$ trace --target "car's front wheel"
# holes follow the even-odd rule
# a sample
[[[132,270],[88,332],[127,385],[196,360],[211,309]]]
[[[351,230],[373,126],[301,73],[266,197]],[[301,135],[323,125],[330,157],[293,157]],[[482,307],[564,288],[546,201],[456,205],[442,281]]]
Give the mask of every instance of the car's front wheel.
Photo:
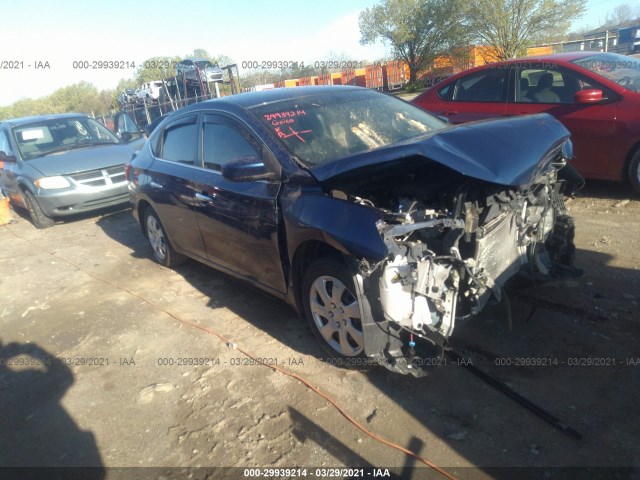
[[[628,171],[630,183],[637,193],[640,193],[640,150],[638,150],[632,158],[629,167],[629,173]]]
[[[45,229],[53,226],[55,222],[52,218],[46,215],[38,203],[34,195],[29,190],[25,189],[22,192],[24,203],[28,211],[33,224],[37,229]]]
[[[337,360],[336,364],[351,368],[360,368],[367,367],[364,351],[364,337],[359,303],[352,276],[344,264],[333,258],[322,258],[311,264],[305,273],[302,284],[302,291],[305,314],[313,332],[332,359]]]
[[[150,207],[145,210],[144,221],[147,237],[154,254],[156,261],[162,265],[171,268],[183,262],[185,257],[175,251],[171,245],[170,241],[162,224],[155,211]]]

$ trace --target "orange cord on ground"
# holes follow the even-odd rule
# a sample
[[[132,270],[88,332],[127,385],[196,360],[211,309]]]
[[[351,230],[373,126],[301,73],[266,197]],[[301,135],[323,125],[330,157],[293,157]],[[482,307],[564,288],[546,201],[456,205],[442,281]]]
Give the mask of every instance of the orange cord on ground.
[[[403,453],[428,466],[450,480],[457,480],[457,479],[433,463],[417,454],[374,433],[367,429],[351,416],[332,398],[301,376],[275,365],[267,364],[248,352],[236,346],[235,349],[256,362],[282,374],[296,379],[328,402],[344,417],[356,427],[369,437],[379,442]],[[107,284],[132,296],[141,300],[161,312],[181,323],[213,335],[226,344],[233,343],[221,334],[213,330],[184,319],[160,306],[143,296],[139,294],[92,273],[71,261],[25,239],[16,234],[12,229],[6,226],[16,238],[31,244],[42,251],[74,267],[96,280]]]

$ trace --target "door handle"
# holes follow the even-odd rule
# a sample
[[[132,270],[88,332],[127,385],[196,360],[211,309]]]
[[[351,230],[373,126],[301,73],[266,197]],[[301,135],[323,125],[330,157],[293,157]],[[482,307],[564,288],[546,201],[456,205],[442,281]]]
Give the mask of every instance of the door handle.
[[[459,113],[458,111],[452,110],[450,111],[444,112],[441,114],[446,115],[454,115]]]
[[[154,188],[161,189],[163,188],[163,185],[153,180],[152,179],[149,183],[150,186]]]
[[[202,201],[203,203],[210,204],[213,202],[213,198],[205,194],[200,193],[196,193],[195,195],[196,199]]]

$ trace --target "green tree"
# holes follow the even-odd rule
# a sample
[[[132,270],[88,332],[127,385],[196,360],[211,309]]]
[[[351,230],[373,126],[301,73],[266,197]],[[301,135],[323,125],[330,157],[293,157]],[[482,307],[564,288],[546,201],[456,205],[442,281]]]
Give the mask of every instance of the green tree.
[[[29,98],[23,98],[11,104],[11,117],[17,118],[40,114],[58,113],[51,109],[49,105],[41,99],[36,100]]]
[[[116,95],[123,91],[127,89],[133,89],[137,88],[137,83],[135,79],[133,78],[122,78],[118,83],[115,89],[115,91]]]
[[[77,112],[99,115],[107,112],[113,108],[113,92],[109,90],[100,91],[91,83],[81,81],[81,82],[58,89],[51,94],[37,99],[25,98],[18,100],[11,105],[0,110],[0,118],[16,118],[34,115]]]
[[[560,37],[566,34],[572,22],[583,15],[585,8],[586,0],[471,0],[467,5],[467,16],[470,36],[474,34],[479,42],[495,49],[493,56],[496,61],[514,58],[525,53],[527,46]]]
[[[371,44],[380,39],[386,44],[391,46],[395,57],[403,60],[408,64],[410,73],[410,83],[415,83],[418,73],[433,62],[439,56],[446,55],[468,41],[468,33],[463,24],[464,10],[462,0],[383,0],[380,4],[364,10],[359,14],[360,44]]]
[[[135,78],[122,78],[118,83],[115,90],[111,91],[111,96],[109,104],[110,106],[108,110],[115,109],[119,109],[118,102],[118,97],[120,93],[128,89],[134,89],[134,90],[138,87],[138,83]]]
[[[98,89],[92,84],[82,80],[81,82],[61,88],[52,93],[47,100],[52,103],[57,110],[71,112],[82,112],[89,113],[94,112],[100,108],[99,95]]]
[[[137,68],[135,76],[136,86],[139,86],[147,82],[174,77],[176,74],[175,64],[183,58],[179,56],[158,56],[147,59]]]
[[[292,79],[298,78],[309,77],[318,75],[318,70],[312,65],[305,65],[304,67],[296,66],[289,69],[289,78],[294,78]]]
[[[13,107],[14,106],[11,105],[7,106],[0,106],[0,121],[11,118],[13,118]]]
[[[215,57],[213,57],[215,61],[213,61],[213,63],[217,63],[220,67],[225,67],[223,66],[231,65],[236,63],[232,58],[226,55],[222,54],[219,55]]]
[[[263,69],[252,69],[250,70],[243,71],[243,75],[242,82],[243,87],[253,87],[257,85],[269,84],[274,82],[276,78],[275,74],[271,70]]]
[[[202,58],[206,59],[210,61],[214,64],[217,64],[221,67],[236,63],[228,56],[223,54],[215,56],[209,54],[207,50],[199,48],[195,48],[193,52],[184,58]]]
[[[200,48],[195,48],[192,53],[186,56],[188,58],[203,58],[208,60],[213,61],[212,57],[210,55],[207,50]]]

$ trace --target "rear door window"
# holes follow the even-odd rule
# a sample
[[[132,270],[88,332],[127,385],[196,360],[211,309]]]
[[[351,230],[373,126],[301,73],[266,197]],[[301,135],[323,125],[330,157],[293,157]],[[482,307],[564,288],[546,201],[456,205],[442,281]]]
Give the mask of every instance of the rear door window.
[[[445,87],[441,90],[441,96],[448,94],[453,101],[474,102],[506,102],[507,94],[508,74],[509,68],[488,68],[488,69],[460,78],[455,85],[455,90],[451,91]]]
[[[162,151],[160,157],[163,159],[184,164],[200,166],[198,155],[198,138],[197,115],[187,117],[183,117],[165,128],[163,134]]]

